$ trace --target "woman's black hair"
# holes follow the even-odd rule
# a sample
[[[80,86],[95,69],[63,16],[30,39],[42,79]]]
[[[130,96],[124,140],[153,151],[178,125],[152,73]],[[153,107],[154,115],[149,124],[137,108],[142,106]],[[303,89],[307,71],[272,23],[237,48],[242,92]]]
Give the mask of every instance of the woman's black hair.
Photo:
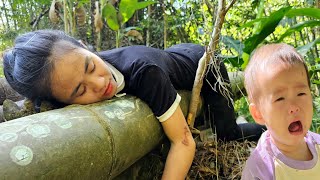
[[[8,82],[14,90],[33,101],[39,102],[39,100],[55,100],[52,94],[51,87],[51,75],[54,65],[52,62],[52,51],[56,43],[60,41],[65,41],[70,43],[76,47],[85,47],[74,38],[67,35],[62,31],[54,30],[38,30],[21,35],[16,38],[14,47],[4,53],[3,58],[4,70],[4,74]]]

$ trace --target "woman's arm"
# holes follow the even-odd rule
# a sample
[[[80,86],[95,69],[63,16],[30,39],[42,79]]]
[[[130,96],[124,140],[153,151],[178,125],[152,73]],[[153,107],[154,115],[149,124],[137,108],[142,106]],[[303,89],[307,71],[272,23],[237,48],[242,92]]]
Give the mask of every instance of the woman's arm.
[[[128,82],[128,92],[135,95],[147,103],[152,110],[154,114],[158,118],[162,125],[165,133],[171,142],[170,150],[167,159],[163,175],[163,179],[183,179],[185,178],[190,167],[195,153],[195,143],[179,105],[180,97],[177,93],[166,72],[158,66],[144,61],[137,61],[133,66],[132,73]]]
[[[185,119],[185,118],[179,105],[171,117],[162,123],[163,128],[166,135],[169,139],[171,143],[170,150],[166,160],[165,168],[163,174],[162,179],[175,179],[173,180],[185,179],[193,160],[195,152],[196,145]]]

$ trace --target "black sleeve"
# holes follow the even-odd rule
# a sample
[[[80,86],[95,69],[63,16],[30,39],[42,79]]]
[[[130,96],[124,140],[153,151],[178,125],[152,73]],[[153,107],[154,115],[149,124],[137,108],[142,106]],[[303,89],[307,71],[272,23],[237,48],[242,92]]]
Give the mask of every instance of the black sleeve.
[[[168,119],[176,109],[179,104],[181,98],[177,93],[171,82],[169,78],[166,74],[158,65],[152,64],[144,65],[140,66],[136,64],[132,72],[130,80],[129,85],[131,93],[135,95],[147,103],[161,123],[162,122]]]

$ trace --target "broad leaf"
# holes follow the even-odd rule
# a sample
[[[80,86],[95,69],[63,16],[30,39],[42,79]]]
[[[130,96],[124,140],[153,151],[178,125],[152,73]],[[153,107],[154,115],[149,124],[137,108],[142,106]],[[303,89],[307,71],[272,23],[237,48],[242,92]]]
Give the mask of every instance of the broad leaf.
[[[113,5],[108,3],[108,4],[105,5],[102,11],[102,14],[103,16],[106,20],[108,25],[111,29],[115,31],[119,30],[120,27],[117,16],[117,12]]]
[[[237,67],[240,68],[241,66],[244,62],[242,58],[239,57],[241,56],[221,56],[221,59],[222,57],[224,63],[230,63],[233,67]]]
[[[244,51],[242,55],[243,63],[241,66],[242,69],[244,70],[249,62],[250,56],[250,55],[245,52]]]
[[[136,6],[136,10],[144,8],[152,4],[157,3],[154,1],[145,1],[143,2],[139,2]]]
[[[245,43],[245,47],[243,51],[249,54],[262,42],[265,38],[273,32],[286,13],[292,8],[290,7],[284,7],[286,8],[281,8],[281,9],[273,13],[267,18],[265,23],[263,23],[261,31],[257,34],[245,40],[244,45]]]
[[[239,40],[236,40],[229,36],[222,36],[221,40],[228,48],[232,48],[236,50],[239,54],[240,55],[242,54],[242,50],[244,46]]]
[[[316,8],[301,8],[297,9],[291,9],[286,15],[287,17],[302,16],[307,16],[315,18],[320,19],[320,9]]]
[[[252,21],[246,23],[238,28],[239,29],[241,29],[253,26],[255,23],[259,23],[264,21],[268,18],[265,17],[263,18],[259,18]]]
[[[313,20],[311,21],[306,21],[295,25],[289,28],[278,40],[278,42],[280,42],[286,37],[297,31],[298,32],[302,30],[303,28],[307,27],[311,27],[311,28],[313,27],[320,26],[320,21],[317,21]]]
[[[320,43],[320,38],[318,38],[316,39],[312,42],[303,46],[301,46],[296,48],[299,53],[303,56],[305,56],[310,49],[315,45],[319,43]]]
[[[122,17],[121,25],[122,24],[123,24],[129,20],[134,14],[135,11],[139,9],[147,7],[147,6],[152,4],[156,2],[152,1],[137,2],[137,0],[121,0],[120,3],[119,8],[119,12]]]

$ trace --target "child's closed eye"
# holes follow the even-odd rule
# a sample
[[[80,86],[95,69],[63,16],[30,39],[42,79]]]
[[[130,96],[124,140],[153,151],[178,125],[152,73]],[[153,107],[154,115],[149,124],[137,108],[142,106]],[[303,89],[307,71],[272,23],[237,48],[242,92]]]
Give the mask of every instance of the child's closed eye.
[[[280,97],[276,99],[275,102],[277,102],[281,101],[285,99],[284,97]]]
[[[298,96],[302,96],[306,95],[306,93],[298,93]]]

